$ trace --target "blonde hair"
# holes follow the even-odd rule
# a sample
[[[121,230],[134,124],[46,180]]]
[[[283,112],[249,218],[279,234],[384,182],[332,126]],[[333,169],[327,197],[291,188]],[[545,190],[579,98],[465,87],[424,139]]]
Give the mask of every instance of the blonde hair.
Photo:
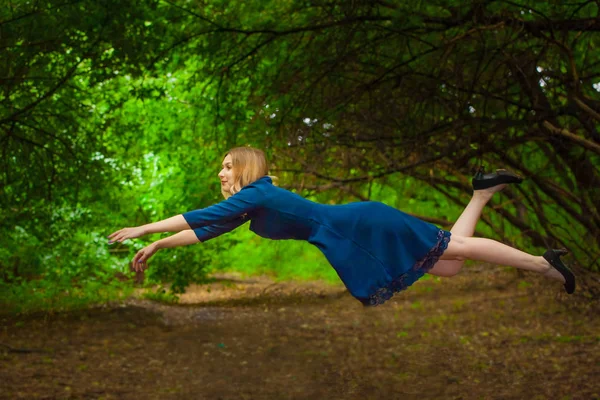
[[[268,163],[265,155],[263,151],[252,147],[236,147],[228,151],[224,157],[230,155],[232,160],[233,178],[233,185],[231,185],[229,191],[221,190],[225,199],[238,192],[245,186],[255,181],[264,176],[268,176]],[[278,177],[270,176],[274,184],[278,182]]]

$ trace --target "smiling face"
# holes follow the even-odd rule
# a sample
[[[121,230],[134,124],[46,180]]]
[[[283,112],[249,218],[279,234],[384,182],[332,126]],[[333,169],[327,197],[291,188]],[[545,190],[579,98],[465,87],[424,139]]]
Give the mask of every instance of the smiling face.
[[[221,182],[221,192],[225,199],[239,192],[245,186],[268,174],[268,165],[264,151],[247,146],[245,147],[238,147],[230,149],[224,158],[222,164],[222,169],[218,175]]]
[[[223,161],[222,165],[222,169],[218,175],[221,182],[221,187],[222,191],[229,192],[234,182],[233,171],[233,163],[231,155],[227,154]]]

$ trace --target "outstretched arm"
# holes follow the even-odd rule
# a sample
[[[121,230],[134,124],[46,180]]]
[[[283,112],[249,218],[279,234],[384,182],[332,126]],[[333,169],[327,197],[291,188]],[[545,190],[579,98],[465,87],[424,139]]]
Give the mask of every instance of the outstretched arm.
[[[169,237],[159,240],[140,250],[133,259],[133,269],[137,271],[147,269],[147,260],[160,249],[165,248],[169,248],[194,244],[200,242],[204,242],[230,231],[238,227],[248,221],[241,217],[223,224],[206,226],[192,230],[185,230]]]
[[[157,241],[153,243],[157,248],[157,249],[170,248],[181,246],[185,246],[198,243],[199,241],[194,231],[189,228],[169,237],[164,238]]]
[[[190,226],[181,214],[158,222],[152,223],[137,227],[132,227],[124,228],[115,232],[108,236],[110,244],[114,242],[122,242],[127,239],[137,238],[151,233],[172,232],[179,232],[183,230],[189,230]]]
[[[185,230],[189,230],[190,228],[189,224],[187,223],[182,214],[180,214],[173,217],[160,221],[153,223],[147,224],[140,227],[144,230],[145,234],[157,233],[168,232],[179,232]]]
[[[115,232],[109,236],[109,244],[116,241],[121,242],[127,239],[137,238],[146,234],[165,232],[178,232],[184,230],[200,228],[215,224],[223,224],[235,220],[245,215],[260,205],[261,193],[251,184],[246,186],[239,192],[225,200],[209,207],[188,212],[157,222],[138,227],[128,228],[124,228]]]
[[[147,268],[147,260],[160,249],[169,248],[194,244],[200,242],[193,230],[184,230],[169,237],[161,239],[145,247],[137,252],[133,260],[133,269],[136,271],[140,271]]]

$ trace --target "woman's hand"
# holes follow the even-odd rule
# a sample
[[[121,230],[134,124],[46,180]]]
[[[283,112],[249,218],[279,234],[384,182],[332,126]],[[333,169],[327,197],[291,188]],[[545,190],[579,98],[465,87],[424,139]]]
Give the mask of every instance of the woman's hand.
[[[155,242],[138,251],[133,260],[132,269],[137,272],[138,271],[142,271],[148,268],[147,264],[147,260],[158,251],[158,247]]]
[[[140,237],[145,235],[147,233],[143,227],[127,227],[129,228],[124,228],[115,232],[108,236],[109,242],[107,243],[111,244],[115,242],[122,242],[127,239],[132,239]]]

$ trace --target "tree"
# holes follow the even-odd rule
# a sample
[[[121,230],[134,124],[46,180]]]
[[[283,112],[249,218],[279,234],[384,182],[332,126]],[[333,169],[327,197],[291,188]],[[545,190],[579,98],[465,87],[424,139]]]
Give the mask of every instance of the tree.
[[[233,110],[241,97],[262,110],[254,120],[257,131],[270,131],[266,144],[277,148],[281,169],[305,176],[305,187],[340,189],[365,199],[360,189],[366,183],[399,173],[415,177],[459,204],[465,204],[469,176],[477,165],[505,166],[524,174],[528,183],[505,192],[509,207],[497,207],[496,211],[536,246],[565,246],[573,250],[581,264],[597,268],[600,231],[600,137],[596,128],[600,117],[598,58],[598,5],[593,2],[568,3],[481,1],[465,5],[452,1],[420,2],[344,2],[340,1],[276,2],[233,4],[168,2],[189,16],[188,30],[179,42],[178,51],[183,54],[192,43],[198,53],[209,56],[201,71],[214,77],[218,92],[216,103],[222,109]],[[489,216],[485,220],[502,237],[505,229]],[[228,111],[214,113],[219,122]]]

